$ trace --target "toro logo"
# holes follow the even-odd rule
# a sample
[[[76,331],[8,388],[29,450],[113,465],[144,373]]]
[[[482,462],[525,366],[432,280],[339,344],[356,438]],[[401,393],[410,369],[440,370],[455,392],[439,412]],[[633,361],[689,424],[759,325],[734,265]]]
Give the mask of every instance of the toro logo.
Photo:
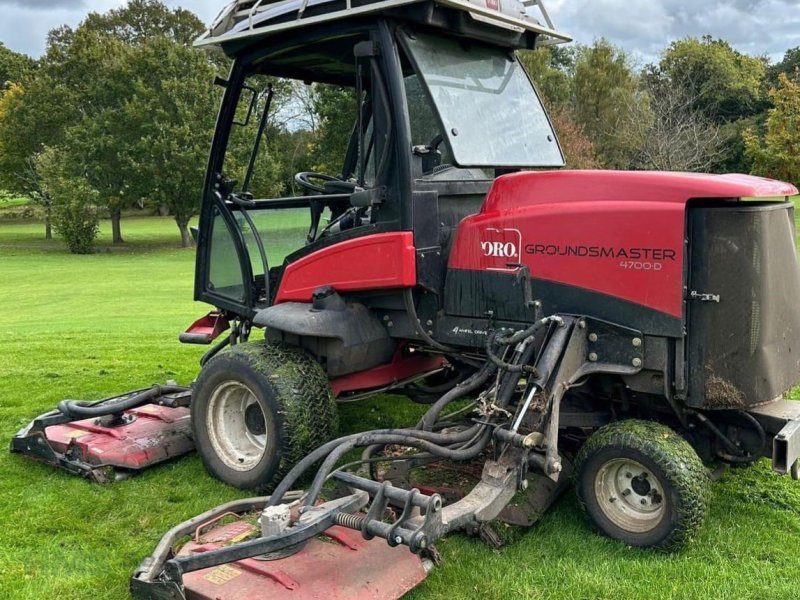
[[[507,229],[487,228],[481,237],[480,242],[481,253],[484,258],[484,265],[491,270],[513,270],[517,267],[512,267],[508,265],[519,262],[521,242],[521,233],[516,229]]]

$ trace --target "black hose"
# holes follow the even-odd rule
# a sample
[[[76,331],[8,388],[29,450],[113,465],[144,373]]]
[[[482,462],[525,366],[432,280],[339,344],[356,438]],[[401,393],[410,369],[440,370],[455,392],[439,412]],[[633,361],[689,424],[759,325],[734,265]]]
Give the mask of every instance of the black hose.
[[[429,346],[446,353],[457,352],[454,348],[442,344],[433,339],[425,330],[420,321],[413,302],[413,295],[412,288],[406,288],[403,293],[404,305],[412,326],[419,337]]]
[[[430,431],[436,422],[442,410],[449,404],[474,391],[486,383],[489,378],[493,376],[497,369],[493,364],[486,362],[480,370],[464,381],[458,384],[452,389],[445,394],[430,407],[417,425],[417,429],[421,430]]]
[[[457,461],[469,460],[482,452],[491,439],[492,428],[484,426],[485,430],[476,443],[469,447],[461,449],[454,449],[443,447],[421,439],[416,439],[408,435],[388,435],[371,432],[354,437],[341,444],[328,455],[316,475],[310,487],[304,503],[305,506],[313,506],[330,472],[336,463],[344,454],[357,447],[378,444],[397,444],[417,448],[437,457]]]
[[[97,402],[91,402],[71,400],[63,400],[58,405],[58,410],[63,414],[71,418],[93,418],[117,414],[150,402],[154,399],[163,395],[188,391],[188,388],[175,385],[155,385],[150,388],[133,394],[121,400],[117,400],[118,396]]]
[[[287,474],[274,490],[270,500],[270,506],[280,504],[282,497],[307,469],[343,444],[348,443],[352,440],[368,434],[358,433],[339,438],[322,445],[297,463]],[[476,428],[481,426],[474,426],[462,431],[450,434],[410,429],[387,429],[368,432],[369,435],[402,436],[406,440],[411,439],[434,445],[438,442],[444,444],[456,443],[469,440],[475,433]],[[385,443],[380,441],[376,441],[368,444],[359,443],[359,446],[379,444]],[[402,443],[400,442],[384,442],[388,443]]]
[[[486,343],[486,349],[487,355],[491,362],[499,368],[512,372],[519,372],[536,373],[535,367],[528,365],[526,361],[521,360],[515,363],[511,363],[504,361],[502,357],[496,354],[494,350],[494,345],[507,346],[518,343],[528,338],[533,336],[543,327],[552,321],[551,317],[547,317],[536,322],[527,328],[508,335],[504,335],[502,330],[495,330],[488,337]]]

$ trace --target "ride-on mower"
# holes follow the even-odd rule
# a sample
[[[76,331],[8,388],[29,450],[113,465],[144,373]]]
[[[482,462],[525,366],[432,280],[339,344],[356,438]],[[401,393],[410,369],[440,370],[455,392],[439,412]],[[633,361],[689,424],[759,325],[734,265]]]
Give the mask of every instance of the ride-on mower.
[[[95,479],[133,471],[196,448],[209,472],[229,485],[273,493],[228,504],[175,527],[135,572],[130,586],[138,598],[398,597],[424,578],[437,538],[461,529],[498,544],[495,520],[530,526],[572,480],[589,522],[596,530],[631,545],[676,550],[694,534],[705,516],[710,475],[704,464],[745,465],[770,456],[775,470],[798,478],[800,404],[781,398],[800,378],[800,288],[790,184],[750,176],[567,170],[551,122],[514,51],[569,40],[554,30],[541,1],[502,0],[237,0],[227,7],[198,45],[219,47],[233,60],[212,144],[198,232],[195,298],[216,307],[181,336],[183,342],[208,344],[225,334],[203,357],[200,374],[189,389],[168,384],[95,403],[66,401],[15,436],[11,448]],[[297,173],[304,197],[260,198],[258,180],[272,93],[267,76],[353,88],[355,122],[341,174]],[[336,400],[345,401],[392,389],[431,406],[414,426],[336,437]],[[235,181],[234,150],[252,129],[248,166]],[[307,223],[293,247],[289,229],[269,224],[298,222],[303,214]],[[544,26],[527,14],[538,7]],[[312,480],[300,480],[316,465]]]

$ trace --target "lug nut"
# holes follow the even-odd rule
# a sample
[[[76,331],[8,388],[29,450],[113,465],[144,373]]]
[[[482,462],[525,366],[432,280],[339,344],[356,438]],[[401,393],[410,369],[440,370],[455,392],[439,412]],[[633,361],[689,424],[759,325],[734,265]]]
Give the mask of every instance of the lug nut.
[[[630,472],[626,472],[625,474],[626,478],[632,478],[632,474]]]
[[[630,489],[625,489],[622,493],[623,496],[626,497],[629,495],[630,495],[631,491]]]
[[[644,498],[643,497],[640,501],[641,505],[647,505],[647,500]]]

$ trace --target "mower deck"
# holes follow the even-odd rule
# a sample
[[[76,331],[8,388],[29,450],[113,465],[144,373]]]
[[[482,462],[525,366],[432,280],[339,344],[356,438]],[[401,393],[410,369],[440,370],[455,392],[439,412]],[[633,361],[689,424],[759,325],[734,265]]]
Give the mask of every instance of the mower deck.
[[[375,600],[399,598],[425,579],[427,572],[422,560],[403,547],[389,547],[383,539],[365,540],[359,532],[334,525],[323,534],[310,540],[295,554],[276,560],[266,560],[256,557],[188,573],[184,577],[186,600],[248,600],[254,598],[305,600],[309,599],[342,600],[364,599]],[[178,556],[200,553],[234,543],[257,533],[258,527],[245,520],[238,520],[196,536],[179,551]]]
[[[60,411],[56,410],[40,415],[11,439],[11,450],[82,476],[99,483],[122,478],[148,467],[191,452],[194,448],[191,432],[190,411],[185,405],[190,397],[190,391],[159,395],[153,403],[147,403],[110,415],[76,420]],[[133,392],[101,402],[110,406],[116,403],[123,402],[138,392]]]

